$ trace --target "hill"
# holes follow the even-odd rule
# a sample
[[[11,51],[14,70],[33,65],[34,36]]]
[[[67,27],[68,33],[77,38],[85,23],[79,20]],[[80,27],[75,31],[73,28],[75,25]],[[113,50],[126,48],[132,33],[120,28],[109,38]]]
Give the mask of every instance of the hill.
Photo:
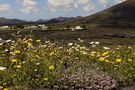
[[[50,26],[57,27],[64,27],[68,25],[72,26],[81,25],[86,25],[88,27],[111,27],[115,28],[119,27],[122,28],[126,28],[127,26],[127,28],[131,27],[129,28],[135,27],[135,0],[128,0],[126,1],[121,3],[117,5],[115,5],[107,9],[92,15],[84,17],[60,17],[47,20],[45,20],[41,19],[35,22],[29,22],[22,20],[16,19],[12,19],[0,18],[0,25],[11,24],[16,24],[20,23],[27,24],[49,24]]]
[[[94,27],[92,26],[97,27],[97,26],[110,27],[135,27],[135,0],[128,0],[124,2],[117,5],[111,7],[107,9],[97,13],[96,14],[84,17],[77,19],[79,18],[72,20],[62,23],[59,23],[59,26],[65,25],[69,24],[67,25],[76,25],[85,24],[90,27]]]
[[[77,17],[55,17],[57,18],[47,19],[49,20],[40,19],[35,22],[40,23],[51,24],[55,23],[64,22],[75,19],[75,18],[79,18]]]
[[[46,20],[42,19],[40,19],[36,21],[28,21],[17,19],[10,19],[2,17],[0,19],[0,25],[10,25],[23,24],[51,24],[56,23],[63,22],[74,19],[75,18],[77,17],[59,17]]]
[[[9,19],[2,17],[0,19],[0,25],[11,25],[23,23],[26,23],[26,21],[17,19]]]

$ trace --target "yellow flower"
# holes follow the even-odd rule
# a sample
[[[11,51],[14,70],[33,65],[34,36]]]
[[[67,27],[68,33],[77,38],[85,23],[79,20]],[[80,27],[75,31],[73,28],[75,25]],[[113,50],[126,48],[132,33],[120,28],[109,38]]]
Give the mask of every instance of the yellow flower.
[[[3,90],[8,90],[8,88],[4,88]]]
[[[105,59],[104,57],[100,57],[99,61],[103,62]]]
[[[32,45],[32,43],[28,42],[28,47],[31,47]]]
[[[96,55],[92,53],[91,52],[90,56],[93,57]]]
[[[128,59],[128,62],[133,62],[133,60],[132,59]]]
[[[4,86],[0,86],[0,89],[4,88],[2,87]]]
[[[17,59],[12,59],[10,60],[12,63],[16,63],[17,61]]]
[[[14,52],[15,54],[19,54],[22,53],[18,50],[15,50]]]
[[[40,43],[42,41],[38,39],[38,40],[35,41],[38,43]]]
[[[32,38],[29,38],[28,41],[32,42]]]
[[[34,50],[34,53],[37,53],[37,50]]]
[[[51,52],[50,55],[51,56],[55,55],[55,53],[53,52]]]
[[[110,64],[113,64],[115,62],[109,61]]]
[[[109,52],[105,52],[101,55],[104,56],[105,56],[109,54]]]
[[[16,65],[13,67],[20,69],[21,67],[21,65]]]
[[[109,60],[105,60],[106,64],[107,63],[111,62]]]
[[[25,44],[27,43],[27,41],[23,41],[20,43]]]
[[[54,68],[54,65],[50,65],[52,66],[49,66],[49,70],[54,70],[55,66]]]
[[[118,58],[120,59],[116,59],[117,64],[118,63],[122,62],[122,59]]]
[[[48,81],[48,77],[44,78],[43,79],[43,80]]]

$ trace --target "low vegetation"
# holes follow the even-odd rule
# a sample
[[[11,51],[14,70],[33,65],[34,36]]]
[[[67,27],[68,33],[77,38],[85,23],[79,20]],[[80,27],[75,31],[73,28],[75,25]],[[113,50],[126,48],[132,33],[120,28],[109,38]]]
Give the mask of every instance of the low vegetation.
[[[23,90],[34,89],[44,88],[53,89],[87,89],[96,90],[101,89],[108,90],[117,89],[119,90],[120,87],[131,85],[134,83],[135,79],[135,48],[133,47],[125,46],[123,47],[119,46],[115,48],[104,47],[100,49],[98,49],[100,42],[93,42],[95,41],[90,42],[91,47],[87,48],[83,46],[83,41],[79,37],[78,41],[81,43],[70,43],[67,45],[58,45],[49,41],[34,40],[30,37],[26,37],[24,38],[17,38],[14,40],[6,40],[0,39],[0,89],[7,90],[18,90],[25,89]]]

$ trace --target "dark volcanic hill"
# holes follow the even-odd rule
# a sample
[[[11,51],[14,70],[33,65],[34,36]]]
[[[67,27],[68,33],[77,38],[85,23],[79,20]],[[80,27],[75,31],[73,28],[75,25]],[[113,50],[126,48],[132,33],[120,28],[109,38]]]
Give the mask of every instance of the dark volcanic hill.
[[[0,25],[12,25],[22,23],[26,23],[26,21],[17,19],[9,19],[2,17],[0,19]]]
[[[64,23],[67,24],[72,25],[85,24],[89,26],[101,26],[114,27],[118,26],[116,27],[135,27],[135,0],[128,0],[126,1],[121,3],[117,5],[113,6],[112,7],[97,13],[96,14],[85,17],[84,17],[77,19],[66,22]]]
[[[58,18],[53,18],[48,20],[40,19],[35,22],[40,23],[50,24],[55,23],[63,22],[75,19],[76,18],[78,17],[56,17]]]
[[[10,25],[23,24],[51,24],[61,22],[63,22],[74,19],[75,18],[77,17],[63,17],[53,18],[48,20],[40,19],[36,21],[26,21],[18,19],[10,19],[2,17],[0,19],[0,25]]]

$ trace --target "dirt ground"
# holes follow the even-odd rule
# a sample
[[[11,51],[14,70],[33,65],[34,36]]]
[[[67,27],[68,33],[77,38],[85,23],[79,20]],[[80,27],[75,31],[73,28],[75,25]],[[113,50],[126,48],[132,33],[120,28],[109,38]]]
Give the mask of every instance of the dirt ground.
[[[105,29],[101,28],[103,29],[97,29],[81,30],[72,31],[68,30],[66,31],[58,30],[50,30],[46,31],[40,30],[33,30],[32,32],[29,30],[20,30],[20,32],[19,36],[26,36],[30,35],[35,39],[41,39],[42,41],[49,40],[53,42],[61,43],[65,42],[63,43],[73,42],[77,42],[77,39],[80,38],[83,40],[86,45],[90,45],[88,44],[92,41],[99,41],[101,45],[135,45],[135,30],[133,29]],[[0,30],[0,38],[7,39],[12,39],[16,38],[11,34],[15,34],[19,31],[17,30]],[[16,34],[15,36],[17,36]]]

